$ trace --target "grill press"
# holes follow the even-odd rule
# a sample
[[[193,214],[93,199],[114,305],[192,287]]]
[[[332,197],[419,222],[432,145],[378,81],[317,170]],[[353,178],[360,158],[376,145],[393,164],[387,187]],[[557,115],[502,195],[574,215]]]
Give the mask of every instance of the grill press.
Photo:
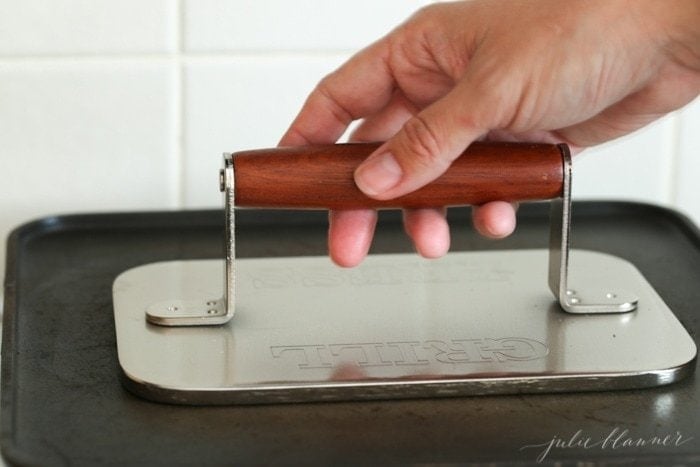
[[[136,394],[155,401],[183,404],[243,404],[430,397],[642,388],[673,383],[691,372],[696,354],[696,344],[643,275],[631,263],[612,255],[570,248],[571,214],[571,160],[566,146],[494,143],[474,143],[443,176],[425,188],[396,200],[378,201],[364,197],[353,184],[352,171],[377,145],[357,144],[251,151],[227,155],[219,179],[225,202],[225,259],[156,262],[129,269],[117,277],[112,288],[119,363],[125,385]],[[337,268],[325,257],[236,258],[235,207],[308,209],[407,208],[480,204],[493,200],[522,201],[551,199],[548,249],[454,252],[439,260],[425,261],[410,253],[372,255],[359,267],[349,270]]]

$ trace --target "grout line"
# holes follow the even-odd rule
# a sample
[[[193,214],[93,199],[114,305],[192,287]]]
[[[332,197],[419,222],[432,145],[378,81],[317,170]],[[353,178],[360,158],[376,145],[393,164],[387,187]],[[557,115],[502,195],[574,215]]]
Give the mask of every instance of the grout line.
[[[183,51],[183,57],[189,59],[198,59],[235,58],[258,57],[272,58],[281,57],[330,57],[355,53],[363,48],[359,45],[357,48],[321,49],[242,49],[222,50],[200,51]]]
[[[184,54],[185,50],[185,36],[186,32],[185,21],[185,0],[177,0],[177,33],[178,37],[177,46],[177,51],[179,55]]]
[[[173,150],[174,156],[172,162],[173,168],[172,191],[174,194],[174,207],[178,209],[182,209],[184,204],[185,174],[185,142],[184,101],[184,81],[182,64],[178,58],[173,58],[173,90],[172,94],[173,104]]]
[[[0,63],[8,64],[23,63],[49,63],[65,61],[71,61],[90,62],[94,61],[101,62],[115,61],[136,60],[163,60],[172,57],[173,51],[159,51],[157,52],[113,53],[109,52],[104,52],[85,54],[62,54],[40,55],[2,56],[0,56]]]
[[[185,118],[185,96],[184,67],[182,57],[184,49],[184,14],[184,0],[177,0],[176,4],[177,12],[177,53],[174,64],[176,67],[176,88],[174,93],[176,120],[175,134],[176,160],[177,173],[176,174],[176,206],[179,210],[184,208],[185,200],[186,151],[185,140],[186,127]]]
[[[669,148],[670,158],[665,180],[665,190],[667,194],[667,201],[671,206],[676,207],[679,199],[679,194],[678,190],[681,165],[680,163],[681,153],[682,120],[680,115],[680,111],[675,111],[671,117],[670,141]]]
[[[110,62],[135,61],[167,60],[173,56],[173,52],[138,53],[116,53],[104,52],[88,54],[27,55],[23,56],[0,56],[0,64],[6,65],[19,64],[74,62],[95,62],[99,63]],[[300,49],[278,50],[252,49],[246,50],[208,51],[185,51],[179,48],[177,55],[184,59],[223,59],[257,57],[265,58],[290,57],[332,57],[340,55],[348,55],[360,50],[359,46],[357,49]],[[183,33],[179,30],[178,34]]]

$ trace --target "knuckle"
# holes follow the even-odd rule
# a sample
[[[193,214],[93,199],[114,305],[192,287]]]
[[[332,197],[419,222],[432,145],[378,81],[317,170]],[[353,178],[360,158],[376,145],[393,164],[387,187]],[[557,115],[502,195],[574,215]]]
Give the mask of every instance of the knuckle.
[[[427,120],[421,116],[417,115],[406,122],[403,128],[404,144],[402,149],[409,155],[412,163],[424,167],[432,167],[445,165],[442,157],[441,145],[435,131]]]
[[[315,89],[322,94],[327,95],[329,94],[329,89],[332,81],[336,73],[335,71],[325,75],[318,83]]]
[[[343,124],[346,124],[356,119],[353,113],[354,112],[342,103],[348,99],[343,99],[343,95],[338,93],[335,89],[334,83],[336,72],[330,74],[325,76],[318,84],[315,90],[318,95],[321,96],[327,107],[337,121]]]
[[[406,45],[414,42],[424,36],[426,31],[440,30],[441,26],[438,15],[440,6],[437,4],[430,4],[422,7],[414,12],[409,18],[394,29],[387,37],[391,46],[392,50],[403,50]]]
[[[411,16],[410,21],[417,23],[417,24],[432,23],[443,7],[439,4],[434,4],[426,5],[420,8]]]

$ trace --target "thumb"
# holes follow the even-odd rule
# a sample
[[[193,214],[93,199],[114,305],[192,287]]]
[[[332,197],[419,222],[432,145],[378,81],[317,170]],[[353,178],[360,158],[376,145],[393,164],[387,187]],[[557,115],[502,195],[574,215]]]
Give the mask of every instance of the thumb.
[[[467,105],[470,92],[459,85],[446,95],[408,120],[397,134],[381,146],[356,169],[355,180],[357,185],[366,195],[378,199],[391,199],[418,189],[440,176],[450,165],[473,141],[487,133],[487,129],[476,125]]]

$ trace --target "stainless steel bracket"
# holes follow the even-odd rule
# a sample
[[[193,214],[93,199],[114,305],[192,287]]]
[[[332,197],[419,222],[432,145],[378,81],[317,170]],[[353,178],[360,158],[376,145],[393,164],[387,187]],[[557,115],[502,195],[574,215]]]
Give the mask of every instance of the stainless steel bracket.
[[[199,300],[187,300],[177,299],[158,302],[147,307],[146,318],[148,322],[163,326],[202,326],[221,325],[226,323],[234,316],[235,307],[235,181],[233,161],[231,153],[224,153],[224,165],[219,174],[219,181],[220,191],[223,192],[225,209],[225,247],[226,257],[224,273],[224,281],[223,298],[206,298]]]
[[[548,281],[550,289],[564,311],[577,314],[624,313],[636,310],[638,300],[636,296],[628,291],[600,289],[601,290],[580,290],[568,288],[571,223],[572,162],[570,153],[566,145],[560,145],[563,165],[563,180],[562,197],[551,200],[550,221],[549,264]]]
[[[561,197],[551,200],[548,283],[551,291],[565,312],[579,314],[626,313],[636,309],[638,298],[627,291],[602,289],[598,290],[579,290],[568,287],[571,220],[572,161],[567,147],[562,145],[563,188]],[[152,304],[145,310],[148,322],[164,326],[187,326],[220,325],[226,323],[234,316],[235,307],[235,178],[232,154],[224,154],[224,168],[219,172],[220,189],[224,194],[226,228],[225,233],[226,258],[224,276],[224,290],[222,298],[206,298],[198,300],[167,300]]]

